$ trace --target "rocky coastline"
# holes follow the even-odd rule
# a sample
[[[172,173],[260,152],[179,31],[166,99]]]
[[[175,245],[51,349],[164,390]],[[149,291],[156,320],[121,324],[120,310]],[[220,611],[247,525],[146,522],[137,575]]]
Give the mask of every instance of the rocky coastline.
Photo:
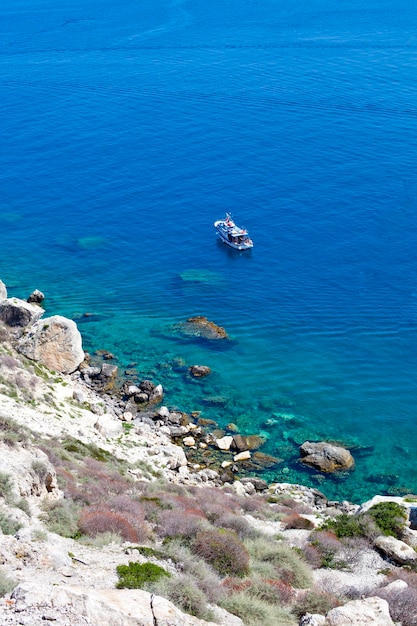
[[[324,626],[351,624],[417,625],[415,609],[400,610],[401,598],[411,606],[417,599],[417,535],[413,519],[417,498],[413,494],[400,498],[379,496],[362,506],[329,500],[318,490],[286,483],[269,485],[256,473],[281,461],[262,452],[263,438],[258,434],[242,435],[232,423],[223,429],[197,412],[190,414],[171,408],[159,381],[137,380],[119,372],[112,355],[104,351],[91,356],[84,353],[76,322],[60,316],[44,317],[43,294],[36,289],[25,301],[8,295],[6,286],[0,281],[0,519],[0,622],[6,624],[39,624],[49,621],[75,626],[87,624],[131,625],[246,624]],[[169,600],[145,585],[145,589],[116,589],[116,566],[150,562],[164,569],[185,588],[185,566],[176,553],[162,550],[163,540],[178,540],[182,532],[172,530],[176,511],[180,519],[174,523],[190,527],[188,541],[206,567],[214,566],[218,599],[205,592],[206,611],[188,608],[169,587]],[[202,547],[197,551],[198,538],[205,531],[207,544],[214,526],[231,533],[230,544],[245,537],[254,552],[255,535],[286,546],[310,568],[306,585],[298,584],[289,569],[275,578],[255,572],[253,551],[246,571],[234,577],[215,567]],[[355,465],[351,452],[332,442],[305,442],[300,448],[300,461],[322,472],[347,471]],[[189,318],[178,331],[216,341],[227,341],[227,331],[203,317]],[[116,460],[119,482],[127,480],[110,508],[104,496],[86,492],[83,483],[108,484],[111,460],[113,485]],[[405,518],[394,533],[384,534],[373,511],[380,505],[399,506]],[[53,510],[63,511],[70,502],[76,511],[74,532],[59,533],[51,522]],[[220,512],[208,514],[201,501],[203,491],[213,501],[220,497],[234,524],[220,526]],[[106,531],[116,528],[110,543],[97,546],[97,538],[105,534],[98,520],[107,520]],[[340,531],[341,520],[366,520],[360,530]],[[208,367],[197,364],[189,367],[189,376],[199,378],[211,375]],[[247,599],[254,607],[261,596],[265,606],[258,605],[259,621],[243,607]],[[275,617],[261,617],[262,610],[274,605]],[[226,587],[237,603],[226,602],[221,593]],[[248,548],[242,543],[236,562]],[[142,503],[133,515],[133,501]],[[164,502],[171,490],[175,501]]]

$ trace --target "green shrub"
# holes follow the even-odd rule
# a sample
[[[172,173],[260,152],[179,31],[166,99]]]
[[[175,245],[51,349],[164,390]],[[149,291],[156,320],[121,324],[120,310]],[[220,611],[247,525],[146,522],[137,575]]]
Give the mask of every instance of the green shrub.
[[[251,558],[251,566],[259,574],[266,577],[272,577],[265,564],[273,565],[274,578],[279,578],[298,588],[306,588],[310,586],[312,581],[311,572],[309,567],[305,561],[296,553],[298,552],[282,542],[275,541],[269,538],[261,537],[256,539],[245,541]]]
[[[15,501],[15,506],[23,511],[29,517],[31,516],[31,512],[29,503],[28,502],[25,498],[20,498],[16,503]]]
[[[405,525],[407,518],[407,514],[404,507],[395,502],[381,502],[370,508],[367,513],[375,522],[378,527],[384,535],[398,537]]]
[[[363,516],[343,514],[333,519],[328,520],[320,527],[324,530],[331,530],[338,538],[351,537],[357,537],[366,536],[368,533],[369,521]]]
[[[238,538],[235,532],[223,529],[201,530],[197,535],[192,545],[193,552],[207,562],[218,572],[222,575],[243,576],[247,574],[249,570],[249,554],[243,542]]]
[[[0,528],[4,535],[13,535],[22,527],[21,523],[15,520],[4,511],[0,511]]]
[[[141,588],[147,583],[152,583],[156,582],[163,577],[170,577],[170,574],[160,566],[147,562],[143,564],[135,562],[129,562],[129,565],[119,565],[116,569],[119,580],[115,587],[120,588],[136,589]]]
[[[181,576],[169,579],[165,578],[151,587],[153,592],[167,598],[183,611],[206,621],[212,621],[214,616],[207,606],[207,599],[205,595],[197,586],[194,580],[188,576]]]
[[[244,591],[242,591],[228,595],[221,601],[220,605],[231,613],[241,618],[244,622],[245,626],[295,626],[296,621],[292,615],[287,610],[271,604]]]
[[[13,580],[1,569],[0,570],[0,597],[2,597],[13,590],[17,583]]]
[[[44,518],[49,530],[64,537],[75,538],[79,535],[78,521],[80,508],[71,500],[64,499],[47,506],[46,505]]]
[[[4,472],[0,472],[0,497],[3,497],[7,501],[9,501],[13,491],[13,481],[10,475]]]

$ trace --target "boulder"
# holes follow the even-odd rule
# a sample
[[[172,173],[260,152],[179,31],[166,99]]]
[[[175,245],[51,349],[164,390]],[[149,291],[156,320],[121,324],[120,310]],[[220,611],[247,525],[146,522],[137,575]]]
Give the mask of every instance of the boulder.
[[[374,542],[374,546],[390,559],[401,565],[411,565],[417,563],[417,554],[414,549],[402,541],[390,536],[378,536]]]
[[[164,393],[163,388],[161,384],[158,384],[153,390],[149,396],[149,403],[152,404],[156,404],[162,401],[164,396]]]
[[[119,435],[123,432],[123,428],[119,421],[112,417],[108,414],[100,415],[96,422],[95,421],[94,427],[105,439],[113,438]]]
[[[249,483],[253,485],[256,491],[264,491],[268,489],[268,483],[264,480],[258,477],[254,476],[250,477],[242,477],[240,481],[244,484],[249,484]]]
[[[250,459],[251,458],[251,454],[250,451],[247,450],[239,453],[234,456],[233,459],[236,462],[241,461],[245,461]]]
[[[7,299],[7,292],[6,285],[0,279],[0,302],[6,299]]]
[[[36,304],[40,305],[43,301],[45,297],[43,293],[37,289],[30,294],[30,295],[27,300],[28,303]]]
[[[192,376],[196,378],[201,378],[206,376],[210,374],[212,372],[211,371],[210,367],[206,366],[198,365],[194,365],[189,368],[189,371]]]
[[[329,473],[342,470],[348,470],[354,466],[354,460],[350,452],[346,449],[340,446],[326,442],[311,442],[307,441],[300,447],[301,459],[302,462],[323,472]]]
[[[14,327],[23,328],[32,324],[38,320],[43,315],[44,310],[37,306],[17,298],[9,298],[0,301],[0,320],[10,327]]]
[[[41,363],[52,370],[67,374],[74,372],[84,360],[84,355],[81,336],[74,321],[57,315],[34,323],[26,334],[20,339],[17,347],[18,351],[30,359]],[[36,310],[40,308],[30,304],[26,306],[33,306]]]
[[[395,626],[390,616],[389,610],[389,606],[386,600],[378,597],[371,597],[363,599],[349,602],[343,606],[332,609],[326,615],[324,626]]]
[[[227,451],[229,450],[231,446],[233,441],[233,437],[231,436],[225,436],[216,440],[215,439],[215,443],[218,448],[223,451]]]

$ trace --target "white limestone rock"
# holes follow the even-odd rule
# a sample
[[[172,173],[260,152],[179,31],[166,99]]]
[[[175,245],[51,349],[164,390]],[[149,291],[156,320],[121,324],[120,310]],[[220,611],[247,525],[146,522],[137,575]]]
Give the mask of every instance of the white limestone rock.
[[[108,414],[104,414],[99,417],[94,425],[94,427],[104,438],[109,439],[116,437],[122,432],[123,432],[123,428],[120,422]]]
[[[0,320],[4,322],[9,327],[18,329],[22,329],[36,322],[43,315],[44,311],[41,307],[38,306],[17,298],[12,298],[2,299],[0,296]]]
[[[374,542],[374,546],[389,558],[393,560],[400,565],[413,564],[417,563],[417,554],[415,550],[404,542],[393,537],[389,536],[378,536]]]
[[[216,439],[215,443],[219,450],[226,451],[230,450],[230,448],[233,442],[233,436],[224,436],[224,437],[217,439]]]
[[[370,597],[364,599],[348,602],[346,605],[332,609],[326,615],[324,626],[395,626],[390,616],[388,603],[384,600],[378,597]]]
[[[82,349],[82,339],[75,322],[67,318],[57,315],[35,322],[26,334],[20,339],[17,347],[18,351],[30,359],[41,363],[52,370],[67,374],[75,371],[84,359],[84,353]]]
[[[0,280],[0,302],[3,300],[7,299],[7,291],[6,286],[3,281]]]
[[[121,589],[89,589],[73,586],[53,586],[26,582],[19,585],[14,589],[12,596],[15,601],[15,611],[22,615],[32,607],[42,606],[44,612],[49,611],[50,618],[53,622],[63,607],[80,616],[84,616],[93,624],[111,626],[169,626],[216,626],[213,624],[183,613],[168,600],[139,589],[135,590]]]
[[[58,489],[56,472],[45,453],[39,449],[19,447],[11,447],[0,442],[0,472],[9,476],[11,491],[16,499],[23,497],[29,497],[33,496],[41,498],[53,493],[58,497]]]

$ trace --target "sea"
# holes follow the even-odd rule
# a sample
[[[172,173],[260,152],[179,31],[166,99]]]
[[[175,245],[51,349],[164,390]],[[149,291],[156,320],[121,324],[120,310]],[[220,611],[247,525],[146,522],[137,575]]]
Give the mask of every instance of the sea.
[[[282,460],[262,474],[267,480],[312,485],[332,499],[362,502],[376,494],[417,493],[417,3],[410,0],[131,0],[2,0],[0,8],[0,275],[11,296],[26,298],[35,288],[44,291],[46,315],[64,315],[77,321],[86,351],[109,350],[120,369],[164,385],[166,406],[200,413],[222,426],[234,422],[242,433],[264,435],[264,451]],[[334,441],[349,447],[356,461],[354,470],[328,476],[299,463],[299,445],[305,441]],[[213,223],[228,211],[255,241],[252,251],[235,251],[217,240]],[[231,340],[212,343],[178,333],[179,324],[198,314],[225,328]],[[210,366],[212,375],[198,381],[189,376],[186,368],[196,364]]]

